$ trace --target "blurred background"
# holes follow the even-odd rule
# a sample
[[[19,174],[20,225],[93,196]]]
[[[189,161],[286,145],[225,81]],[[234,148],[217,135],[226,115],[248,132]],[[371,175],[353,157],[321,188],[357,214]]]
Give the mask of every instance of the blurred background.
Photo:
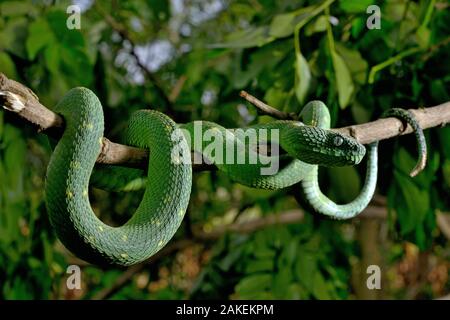
[[[236,0],[37,1],[0,1],[0,71],[31,88],[45,106],[52,108],[71,87],[88,86],[98,95],[104,106],[107,137],[118,143],[132,111],[147,108],[160,110],[180,123],[202,119],[216,122],[226,127],[239,127],[274,120],[266,116],[258,116],[256,109],[239,97],[239,90],[245,90],[282,111],[299,112],[307,100],[322,99],[330,109],[333,128],[374,120],[386,109],[393,107],[417,108],[433,106],[450,100],[450,11],[448,2],[439,0],[352,1]],[[218,172],[195,172],[190,204],[185,220],[174,238],[162,251],[147,262],[130,268],[100,268],[87,264],[70,254],[56,238],[48,219],[43,199],[43,182],[51,150],[47,137],[13,115],[2,110],[0,114],[0,299],[397,299],[433,299],[449,295],[450,244],[450,127],[426,130],[430,161],[425,171],[413,179],[407,175],[415,163],[416,147],[412,134],[380,143],[380,171],[376,198],[361,217],[347,221],[333,221],[310,211],[303,201],[299,186],[277,191],[253,190],[234,183]],[[364,180],[365,162],[360,166],[321,170],[321,186],[328,196],[339,202],[348,202],[357,195]],[[92,188],[90,195],[92,206],[102,220],[112,225],[125,223],[139,203],[142,193],[112,194]],[[80,290],[67,290],[67,266],[80,265],[82,274]],[[381,290],[369,290],[366,286],[368,265],[378,265],[381,271]],[[368,29],[366,8],[375,3],[381,10],[381,29]],[[67,22],[77,22],[66,9],[74,3],[80,10],[80,29],[68,29]]]

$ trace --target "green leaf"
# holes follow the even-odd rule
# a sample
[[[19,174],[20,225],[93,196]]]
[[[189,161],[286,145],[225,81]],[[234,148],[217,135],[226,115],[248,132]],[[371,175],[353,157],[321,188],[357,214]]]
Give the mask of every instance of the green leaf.
[[[340,55],[333,50],[331,53],[335,75],[337,89],[338,93],[339,103],[341,109],[345,109],[349,103],[355,88],[348,68],[344,61]]]
[[[408,153],[404,148],[400,148],[394,157],[394,161],[396,168],[394,172],[395,181],[394,188],[398,190],[395,192],[396,196],[393,200],[392,207],[397,210],[401,233],[404,235],[414,231],[416,227],[423,223],[424,219],[431,207],[429,193],[427,189],[421,187],[415,183],[415,180],[408,176],[407,172],[414,166],[415,162],[413,158]]]
[[[331,299],[330,293],[329,292],[327,283],[323,276],[320,272],[316,272],[314,275],[313,282],[314,280],[313,295],[318,299],[323,300],[327,300]]]
[[[8,78],[17,79],[18,79],[18,77],[14,63],[8,54],[4,52],[0,52],[0,60],[1,72],[3,72]]]
[[[6,125],[4,135],[4,141],[7,146],[4,157],[4,162],[5,168],[9,175],[13,177],[17,176],[21,176],[21,172],[23,171],[23,166],[25,159],[26,149],[27,151],[25,140],[20,136],[20,131],[16,128],[10,125]],[[14,186],[10,186],[8,187],[14,188]]]
[[[59,73],[59,64],[60,60],[59,55],[59,47],[55,45],[53,45],[45,48],[44,55],[47,68],[55,75]]]
[[[318,6],[310,6],[288,13],[276,15],[268,26],[251,27],[244,30],[235,32],[226,37],[224,42],[210,45],[213,48],[247,48],[265,45],[279,38],[286,37],[292,34],[296,28],[301,28],[313,18],[322,12],[327,7],[329,7],[334,0],[328,0],[323,2]]]
[[[293,238],[293,239],[289,241],[289,242],[284,249],[282,254],[286,260],[287,265],[290,267],[294,264],[296,258],[299,245],[299,241],[298,238]]]
[[[286,294],[286,289],[292,281],[292,273],[290,268],[284,268],[279,270],[279,272],[275,274],[273,281],[273,286],[272,291],[273,289],[274,295],[278,298],[283,298]]]
[[[28,264],[30,268],[35,269],[36,269],[42,266],[42,264],[41,260],[38,259],[34,257],[29,257],[28,260]]]
[[[28,37],[26,41],[26,47],[28,54],[29,60],[34,60],[38,52],[42,49],[48,45],[52,44],[54,41],[54,37],[52,32],[46,20],[40,19],[32,23],[29,27],[29,32]]]
[[[264,100],[270,105],[278,109],[282,109],[282,105],[283,107],[288,97],[288,93],[284,91],[281,89],[275,87],[271,87],[266,93],[264,97]]]
[[[292,34],[294,30],[296,23],[296,15],[295,11],[290,13],[280,14],[275,16],[272,21],[270,25],[270,35],[276,38],[279,38],[288,36]]]
[[[251,275],[242,279],[236,286],[235,291],[241,295],[250,293],[257,293],[263,291],[271,287],[272,281],[272,274],[254,274],[256,275]]]
[[[366,13],[367,7],[375,3],[374,2],[373,0],[357,0],[359,1],[351,0],[340,0],[339,3],[339,7],[344,11],[348,13]]]
[[[298,300],[305,299],[309,298],[305,295],[303,288],[300,285],[296,283],[293,283],[289,285],[286,296],[285,298],[289,300]]]
[[[368,64],[366,60],[364,60],[359,51],[354,49],[350,49],[345,46],[341,43],[337,42],[335,46],[337,52],[342,58],[345,62],[345,64],[348,68],[354,81],[355,82],[361,85],[365,84],[367,76],[368,68]]]
[[[295,93],[297,98],[300,104],[305,104],[304,103],[309,91],[311,83],[311,72],[308,63],[304,57],[300,52],[296,52],[296,61],[295,65],[296,75],[295,80],[296,78]]]
[[[322,15],[315,19],[314,23],[312,23],[308,24],[305,28],[305,34],[306,36],[310,36],[318,32],[322,32],[326,31],[327,23],[327,17],[324,15]]]
[[[266,246],[261,246],[257,248],[257,249],[254,253],[255,257],[261,259],[268,258],[273,259],[276,254],[276,252],[268,247]]]
[[[314,6],[310,6],[308,7],[302,8],[293,12],[276,15],[273,19],[270,26],[270,35],[276,38],[280,38],[289,36],[293,34],[296,28],[301,28],[307,23],[315,16],[321,12],[324,8],[319,8],[319,10]]]
[[[317,271],[317,263],[316,258],[313,254],[306,252],[300,252],[297,257],[295,269],[295,273],[296,277],[302,284],[307,290],[312,292],[314,289],[314,283],[313,276]]]
[[[270,259],[266,259],[253,261],[253,262],[246,265],[245,273],[250,274],[250,273],[265,272],[272,272],[274,267],[274,259],[272,258]]]
[[[414,230],[423,220],[428,210],[429,204],[429,198],[427,190],[421,190],[411,182],[410,178],[406,177],[395,172],[394,175],[396,179],[397,186],[401,192],[401,197],[397,198],[395,207],[397,208],[398,216],[402,234],[404,235]]]
[[[273,40],[269,35],[269,26],[264,26],[262,27],[251,27],[247,29],[229,34],[225,39],[225,42],[210,45],[211,48],[247,48],[263,46]]]
[[[426,27],[422,26],[417,29],[416,34],[417,41],[421,48],[426,49],[429,45],[430,41],[431,31]]]
[[[352,20],[351,35],[355,38],[357,38],[366,28],[366,19],[362,17],[358,18],[356,18]]]

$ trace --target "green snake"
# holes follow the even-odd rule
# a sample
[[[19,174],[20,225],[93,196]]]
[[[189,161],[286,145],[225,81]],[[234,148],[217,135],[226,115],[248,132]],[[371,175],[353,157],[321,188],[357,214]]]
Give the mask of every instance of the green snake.
[[[62,243],[78,257],[95,264],[106,264],[131,265],[145,260],[163,248],[174,235],[183,220],[189,201],[192,183],[191,151],[201,153],[234,181],[254,188],[273,189],[285,188],[300,182],[308,201],[317,212],[339,219],[351,218],[361,212],[373,196],[377,178],[377,142],[369,146],[366,182],[359,196],[349,204],[337,205],[321,193],[318,183],[318,166],[341,166],[358,164],[365,155],[365,147],[352,138],[330,130],[330,116],[327,108],[321,101],[312,101],[304,107],[300,117],[303,121],[276,121],[249,127],[257,132],[258,140],[276,141],[285,153],[265,155],[250,147],[244,131],[232,131],[212,122],[196,121],[179,125],[162,113],[152,110],[139,110],[131,116],[126,134],[126,144],[150,150],[147,179],[143,170],[108,166],[94,166],[101,150],[104,127],[104,117],[101,103],[93,92],[85,88],[74,88],[68,92],[56,106],[55,111],[63,117],[65,122],[64,132],[54,149],[48,165],[45,188],[46,205],[50,221]],[[109,190],[134,190],[144,186],[145,191],[139,206],[128,222],[119,227],[108,226],[97,217],[89,204],[89,184]],[[426,147],[422,131],[411,114],[401,109],[392,109],[395,116],[407,121],[414,127],[421,148],[420,161],[424,162]],[[221,147],[214,150],[236,158],[244,155],[244,161],[219,162],[207,149],[210,142],[203,138],[205,134],[221,140]],[[275,173],[261,174],[270,161],[278,161],[279,167]],[[275,138],[270,134],[261,138],[263,130],[279,134]],[[203,139],[195,138],[199,127]],[[256,159],[252,164],[245,159]]]

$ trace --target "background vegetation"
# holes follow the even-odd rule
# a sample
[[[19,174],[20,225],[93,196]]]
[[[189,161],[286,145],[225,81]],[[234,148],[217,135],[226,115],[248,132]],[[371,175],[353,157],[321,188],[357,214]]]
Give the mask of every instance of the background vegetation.
[[[449,53],[450,13],[448,2],[437,0],[406,1],[402,0],[380,1],[224,0],[75,1],[83,8],[80,31],[66,28],[68,1],[0,1],[0,71],[33,89],[50,109],[73,86],[86,86],[95,91],[102,101],[106,117],[106,136],[119,142],[127,120],[133,111],[144,108],[160,109],[180,123],[200,119],[213,121],[230,128],[271,120],[266,116],[258,116],[255,108],[243,101],[238,94],[243,88],[280,110],[299,112],[306,101],[320,98],[329,106],[334,127],[373,120],[389,107],[426,107],[449,101],[450,75]],[[337,222],[307,211],[302,220],[292,224],[277,224],[246,233],[228,232],[212,240],[197,236],[230,224],[288,213],[299,214],[303,204],[298,187],[272,192],[249,189],[232,182],[217,172],[195,173],[189,210],[184,223],[168,248],[151,263],[126,270],[118,268],[101,269],[82,263],[64,249],[50,226],[43,199],[43,185],[46,167],[51,151],[46,137],[12,115],[0,111],[0,297],[4,299],[58,299],[123,298],[140,299],[215,298],[344,299],[367,298],[435,298],[449,293],[450,245],[435,220],[450,210],[450,127],[426,131],[430,152],[427,170],[414,179],[407,177],[416,155],[414,138],[409,136],[382,142],[377,203],[390,209],[386,219],[359,219]],[[127,220],[142,194],[111,194],[93,189],[90,196],[93,208],[105,222],[117,225]],[[322,187],[336,201],[349,201],[357,194],[364,178],[363,166],[321,171]],[[366,265],[379,264],[383,273],[382,290],[368,291],[366,287]],[[66,267],[74,263],[82,265],[82,290],[66,289]],[[381,7],[381,30],[366,29],[367,7],[375,3]]]

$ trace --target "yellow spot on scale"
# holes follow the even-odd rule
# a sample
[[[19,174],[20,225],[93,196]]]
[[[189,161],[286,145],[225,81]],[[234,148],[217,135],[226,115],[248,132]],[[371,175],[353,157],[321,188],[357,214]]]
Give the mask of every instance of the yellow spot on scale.
[[[158,246],[162,246],[163,245],[163,241],[161,241],[163,240],[159,241]]]
[[[98,227],[101,232],[105,231],[103,230],[105,229],[101,226]]]
[[[89,236],[89,240],[90,242],[94,242],[95,240],[94,236]]]
[[[68,199],[72,199],[74,195],[73,194],[68,188],[66,191],[66,196]]]
[[[158,220],[156,220],[155,223],[157,226],[161,225],[161,222]]]
[[[84,197],[88,196],[88,191],[89,190],[85,189],[83,191],[83,196],[86,196]]]
[[[128,254],[124,253],[122,253],[121,256],[123,258],[127,258],[128,256]]]
[[[180,215],[178,216],[183,216],[184,214],[184,210],[182,209],[180,209],[178,213]]]
[[[170,195],[168,196],[165,198],[164,198],[163,202],[166,204],[171,201],[171,199]]]
[[[175,164],[180,164],[181,162],[179,155],[173,155],[172,158],[172,162]]]
[[[98,141],[101,146],[103,145],[103,139],[101,136]]]
[[[80,162],[76,161],[71,161],[70,163],[70,167],[74,169],[76,169],[80,167],[81,166]]]
[[[89,129],[87,130],[92,130],[93,128],[93,123],[89,122],[83,121],[82,126],[84,128]]]
[[[123,241],[127,241],[128,239],[127,235],[123,235],[122,238]]]

